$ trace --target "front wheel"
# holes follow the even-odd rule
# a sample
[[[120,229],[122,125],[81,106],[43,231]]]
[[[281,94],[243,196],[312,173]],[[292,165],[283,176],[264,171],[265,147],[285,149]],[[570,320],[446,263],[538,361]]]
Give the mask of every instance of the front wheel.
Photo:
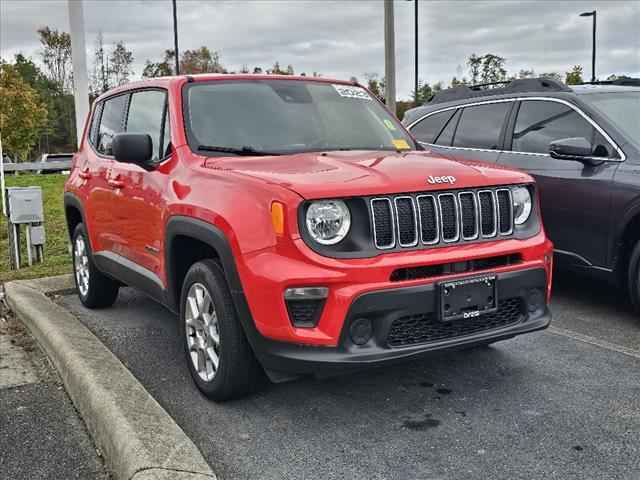
[[[234,307],[223,270],[218,263],[212,260],[204,260],[194,264],[187,273],[182,287],[180,317],[180,329],[184,344],[188,367],[197,386],[205,396],[218,402],[239,397],[251,392],[257,385],[262,375],[262,371],[247,340]]]
[[[628,285],[630,301],[635,311],[640,314],[640,241],[638,241],[631,255],[629,264],[628,279]]]

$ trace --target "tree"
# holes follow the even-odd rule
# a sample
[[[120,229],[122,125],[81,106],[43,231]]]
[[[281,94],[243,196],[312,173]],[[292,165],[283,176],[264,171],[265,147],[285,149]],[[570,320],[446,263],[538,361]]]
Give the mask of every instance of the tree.
[[[49,77],[59,89],[59,93],[69,92],[72,81],[71,40],[69,33],[61,32],[56,29],[52,30],[47,26],[38,30],[41,44],[43,48],[41,54]]]
[[[367,86],[370,91],[377,97],[384,102],[384,78],[379,80],[377,73],[364,73],[365,80],[367,81]],[[315,73],[314,71],[314,76],[316,76]]]
[[[475,53],[472,53],[468,59],[467,64],[469,68],[469,73],[471,78],[470,80],[472,85],[477,84],[480,76],[480,70],[482,63],[482,57],[478,57]]]
[[[172,66],[174,61],[174,50],[168,49],[164,51],[164,59],[160,62],[152,62],[147,58],[142,74],[142,78],[148,78],[166,76],[170,76],[174,74]]]
[[[73,97],[70,93],[60,94],[58,85],[47,76],[41,70],[32,60],[21,54],[16,54],[13,66],[22,79],[37,91],[47,110],[47,123],[41,130],[39,145],[40,151],[50,153],[71,151],[75,146],[76,139],[75,128],[74,101]]]
[[[412,91],[412,97],[414,105],[421,105],[429,101],[433,96],[433,91],[431,87],[428,83],[419,80],[418,85],[418,91]]]
[[[227,73],[225,68],[220,63],[220,57],[217,51],[211,51],[205,46],[203,46],[198,49],[184,51],[181,57],[180,64],[180,70],[182,74],[215,73]]]
[[[3,135],[3,145],[7,152],[25,161],[39,138],[41,129],[46,125],[47,117],[47,109],[38,92],[21,77],[17,69],[12,65],[2,61],[0,65],[0,129]]]
[[[581,65],[575,65],[571,71],[566,72],[565,79],[565,83],[568,85],[575,85],[583,83],[582,73],[583,75],[583,69]]]
[[[102,32],[99,32],[96,38],[94,53],[93,70],[90,89],[93,96],[96,96],[107,91],[111,87],[108,72],[109,72],[108,57],[105,52]]]
[[[563,81],[562,77],[559,73],[555,72],[545,72],[547,73],[542,73],[538,75],[541,78],[548,78],[561,82]]]
[[[115,86],[123,85],[129,81],[129,76],[134,73],[131,67],[134,59],[131,51],[127,49],[123,41],[119,41],[114,46],[109,58],[110,64],[108,70],[109,80],[110,78]]]
[[[504,66],[506,59],[502,57],[489,53],[481,57],[482,61],[481,68],[481,77],[482,83],[492,83],[506,80],[507,71]]]
[[[521,69],[518,74],[518,78],[520,79],[529,78],[533,78],[536,76],[534,70],[532,69],[529,70],[525,69]]]

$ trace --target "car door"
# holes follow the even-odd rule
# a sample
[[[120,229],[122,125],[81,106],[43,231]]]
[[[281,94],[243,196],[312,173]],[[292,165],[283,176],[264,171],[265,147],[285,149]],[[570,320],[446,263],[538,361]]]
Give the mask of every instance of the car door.
[[[454,159],[475,160],[496,163],[504,140],[506,120],[513,104],[513,100],[498,100],[445,109],[429,115],[410,126],[410,130],[417,139],[427,148],[434,152]]]
[[[112,143],[114,135],[123,131],[124,127],[124,114],[128,99],[128,95],[119,95],[105,100],[98,105],[94,114],[96,118],[95,132],[91,133],[89,140],[91,148],[87,149],[87,162],[80,167],[79,176],[84,180],[87,194],[85,205],[85,217],[92,247],[95,252],[113,250],[118,232],[115,224],[114,211],[114,191],[111,182],[110,176],[113,163]]]
[[[500,155],[499,162],[525,170],[535,177],[539,189],[544,223],[548,234],[554,243],[559,262],[582,266],[605,266],[610,229],[611,183],[618,165],[617,153],[611,142],[589,118],[569,102],[558,99],[533,98],[520,101],[513,115],[506,141],[506,151]],[[594,166],[577,161],[554,159],[548,154],[550,142],[561,139],[579,137],[589,140],[594,155],[603,158],[604,162]]]
[[[115,252],[158,276],[160,271],[163,238],[162,217],[165,205],[162,193],[167,183],[167,172],[158,168],[167,158],[168,146],[170,134],[167,107],[167,95],[164,89],[150,89],[132,92],[129,104],[125,127],[125,132],[149,134],[151,138],[153,147],[152,167],[145,167],[132,163],[121,161],[114,162],[112,169],[112,179],[118,182],[117,189],[118,201],[114,203],[114,214],[119,231]]]

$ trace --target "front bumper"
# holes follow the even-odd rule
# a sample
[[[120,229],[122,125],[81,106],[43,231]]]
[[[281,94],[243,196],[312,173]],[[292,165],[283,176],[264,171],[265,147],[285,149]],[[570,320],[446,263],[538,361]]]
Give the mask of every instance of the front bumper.
[[[551,315],[546,301],[547,273],[544,268],[530,268],[526,269],[497,273],[498,298],[512,300],[519,303],[520,314],[505,322],[488,323],[488,328],[460,328],[457,335],[444,338],[440,335],[435,341],[423,336],[418,343],[392,347],[389,342],[389,335],[394,323],[410,317],[432,322],[439,322],[435,317],[438,290],[435,283],[369,292],[357,296],[350,306],[342,327],[338,344],[330,347],[298,345],[266,338],[258,332],[252,322],[245,322],[245,329],[255,352],[262,365],[268,370],[296,374],[314,374],[318,376],[328,376],[382,363],[410,358],[428,352],[491,342],[546,328],[550,324]],[[364,317],[369,318],[373,326],[373,336],[365,345],[359,346],[352,343],[348,329],[353,320]],[[531,294],[535,291],[542,292],[542,302],[534,303]],[[481,317],[475,320],[456,320],[455,322],[482,321]]]

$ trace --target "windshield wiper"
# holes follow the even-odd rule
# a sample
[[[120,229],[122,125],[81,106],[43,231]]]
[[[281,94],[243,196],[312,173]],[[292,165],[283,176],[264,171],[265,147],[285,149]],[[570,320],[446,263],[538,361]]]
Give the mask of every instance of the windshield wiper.
[[[214,146],[210,145],[200,145],[196,148],[200,151],[228,153],[243,156],[265,156],[280,155],[279,153],[269,152],[257,150],[252,147],[248,146],[236,147]]]

